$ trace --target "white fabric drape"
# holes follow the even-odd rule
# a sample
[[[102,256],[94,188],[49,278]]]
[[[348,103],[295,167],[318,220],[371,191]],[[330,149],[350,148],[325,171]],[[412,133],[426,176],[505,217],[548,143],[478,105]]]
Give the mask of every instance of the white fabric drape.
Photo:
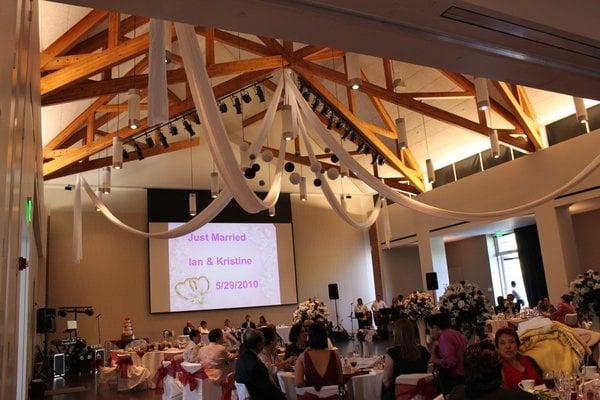
[[[385,245],[386,249],[390,249],[391,231],[389,212],[387,203],[387,199],[383,198],[382,203],[383,219],[384,237]]]
[[[313,112],[296,87],[288,83],[289,92],[292,93],[310,127],[336,155],[340,159],[340,163],[345,165],[351,170],[365,183],[380,194],[394,202],[402,206],[412,209],[421,213],[443,218],[463,220],[486,220],[514,215],[529,210],[554,198],[567,191],[579,183],[600,166],[600,155],[596,156],[587,166],[564,185],[542,197],[521,205],[501,210],[482,212],[465,212],[445,209],[420,202],[398,193],[375,177],[354,159],[322,124]]]
[[[264,201],[257,197],[240,172],[225,129],[217,109],[216,101],[204,63],[204,58],[198,42],[193,25],[175,23],[176,30],[187,78],[192,96],[201,121],[205,128],[207,142],[223,180],[230,189],[239,205],[246,211],[250,213],[257,213],[274,205],[279,197],[281,174],[276,174],[270,191]],[[263,127],[270,129],[269,122],[273,118],[281,93],[283,82],[283,75],[263,122]],[[258,140],[253,144],[253,148],[261,148],[263,144]]]
[[[79,264],[82,259],[82,220],[81,197],[81,176],[78,175],[76,179],[75,197],[74,201],[73,218],[73,261],[78,264]]]
[[[149,69],[148,94],[148,125],[152,126],[166,122],[169,120],[167,83],[165,58],[166,54],[165,45],[165,32],[170,28],[170,22],[156,19],[150,19]]]

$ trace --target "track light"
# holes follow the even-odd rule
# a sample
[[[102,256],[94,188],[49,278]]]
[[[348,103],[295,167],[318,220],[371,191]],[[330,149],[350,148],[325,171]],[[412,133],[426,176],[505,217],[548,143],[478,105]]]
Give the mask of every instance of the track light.
[[[331,129],[333,125],[333,121],[334,117],[333,118],[333,113],[331,113],[329,117],[328,123],[327,125],[327,129]]]
[[[367,145],[366,144],[364,150],[363,148],[363,152],[366,156],[367,155],[371,153],[371,150],[369,146]]]
[[[178,135],[178,128],[174,125],[170,125],[169,128],[170,133],[173,137],[174,136]]]
[[[242,106],[240,101],[238,97],[234,96],[233,99],[233,105],[236,110],[236,114],[242,114]]]
[[[93,316],[94,312],[93,308],[86,308],[84,311],[85,314],[89,316]]]
[[[576,116],[578,121],[579,122],[583,124],[587,123],[589,121],[588,116],[587,110],[585,106],[584,99],[579,97],[573,97],[573,99],[575,107]]]
[[[299,184],[300,192],[300,200],[302,201],[306,201],[307,199],[307,195],[306,178],[304,177],[302,177]]]
[[[193,193],[189,193],[188,199],[189,207],[189,215],[191,216],[195,216],[197,213],[196,194],[196,193],[191,192]]]
[[[137,157],[140,161],[144,159],[143,150],[142,152],[141,146],[137,143],[134,144],[134,148]]]
[[[156,136],[157,142],[158,140],[161,144],[164,149],[165,147],[165,149],[169,147],[169,143],[168,143],[167,139],[160,129],[158,129],[155,134]]]
[[[64,309],[59,309],[58,314],[61,317],[66,317],[68,314],[66,310]]]
[[[382,166],[383,164],[384,166],[385,160],[385,159],[383,155],[379,155],[377,161],[378,165]]]
[[[486,110],[490,108],[490,102],[487,83],[487,79],[483,78],[476,77],[474,81],[477,107],[480,110]]]
[[[350,135],[350,139],[353,143],[356,138],[356,135],[354,131],[351,131]]]
[[[241,92],[241,97],[244,102],[244,103],[248,104],[249,103],[253,100],[252,99],[248,92],[244,91]]]
[[[309,101],[310,97],[310,92],[307,90],[302,93],[303,98],[307,101]]]
[[[255,88],[255,92],[258,98],[260,103],[264,103],[265,102],[265,98],[264,93],[261,86],[259,85],[258,84]]]
[[[328,105],[326,104],[324,104],[322,108],[320,113],[322,114],[320,115],[326,116],[329,112],[330,110]]]
[[[137,129],[140,125],[140,91],[137,89],[129,89],[128,94],[128,109],[129,127],[132,129]]]
[[[192,121],[197,125],[200,125],[201,123],[198,115],[197,112],[194,112],[191,116]]]
[[[286,141],[290,141],[294,139],[295,135],[293,130],[292,111],[291,105],[286,104],[281,107],[282,115],[282,129],[283,127],[282,134]]]
[[[312,105],[311,106],[312,110],[315,111],[316,111],[320,103],[319,99],[317,98],[315,98]]]
[[[122,152],[122,159],[124,160],[128,160],[129,158],[129,154],[126,149],[123,149]]]
[[[273,207],[269,207],[268,212],[270,217],[274,217],[276,215],[276,211],[275,206],[271,206]]]
[[[406,126],[405,119],[403,118],[397,118],[395,121],[398,138],[397,136],[397,142],[400,149],[405,149],[408,147],[407,136]]]
[[[344,164],[340,165],[340,176],[343,178],[345,178],[349,176],[349,170]]]
[[[115,169],[121,169],[123,165],[123,141],[120,137],[116,136],[114,137],[113,138],[113,144],[112,148],[113,152],[112,159],[112,167]]]
[[[216,199],[219,193],[219,177],[217,172],[213,172],[210,175],[211,197]]]
[[[360,142],[358,145],[358,146],[356,150],[357,153],[361,153],[362,151],[366,146],[363,142]]]
[[[218,107],[221,113],[226,113],[228,109],[227,104],[224,102],[219,102],[218,105]]]
[[[101,189],[102,193],[107,194],[111,193],[111,168],[109,167],[103,167],[101,171]]]
[[[406,87],[406,82],[405,80],[401,78],[398,78],[393,80],[393,87],[395,92],[399,92],[401,89],[405,89]]]
[[[183,122],[183,126],[185,130],[189,133],[190,137],[194,136],[195,134],[195,132],[192,127],[188,120],[184,120]]]
[[[353,90],[358,90],[362,84],[361,74],[359,62],[358,58],[358,54],[350,52],[346,52],[346,69],[348,82],[350,86]]]
[[[500,154],[500,146],[499,142],[498,133],[496,129],[493,129],[489,136],[490,140],[490,150],[493,158],[499,158]]]
[[[370,164],[373,165],[377,162],[378,156],[374,151],[371,155],[372,159]]]
[[[427,158],[429,159],[426,159],[426,169],[429,183],[433,183],[435,180],[435,172],[433,164],[431,159]]]
[[[153,139],[150,137],[146,135],[145,137],[145,141],[148,147],[150,148],[154,147],[155,144]]]
[[[350,135],[351,131],[352,130],[348,127],[346,127],[344,134],[342,136],[342,140],[346,140],[346,138]]]
[[[335,125],[335,129],[340,130],[342,126],[342,122],[341,118],[338,118],[336,123]]]

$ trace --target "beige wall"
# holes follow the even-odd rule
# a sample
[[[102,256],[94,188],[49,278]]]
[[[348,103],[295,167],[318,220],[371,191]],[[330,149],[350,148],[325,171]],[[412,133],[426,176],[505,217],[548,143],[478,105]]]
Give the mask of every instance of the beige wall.
[[[416,290],[422,290],[423,288],[421,277],[420,266],[419,251],[417,245],[411,246],[397,247],[382,251],[381,261],[382,275],[384,282],[385,301],[390,305],[392,298],[401,294],[406,295]]]
[[[589,269],[600,270],[600,247],[598,244],[598,239],[600,232],[600,209],[588,212],[572,215],[574,233],[578,250],[580,269],[583,272]]]
[[[240,324],[245,314],[250,313],[256,321],[262,313],[273,323],[289,323],[295,306],[282,306],[261,308],[149,315],[148,271],[148,249],[147,240],[129,234],[113,226],[88,204],[84,204],[83,229],[84,246],[82,264],[76,265],[71,262],[72,222],[72,193],[60,187],[46,186],[46,196],[51,211],[49,253],[49,304],[56,307],[74,305],[92,305],[97,313],[101,313],[102,341],[120,337],[123,317],[130,316],[136,336],[157,338],[163,329],[181,330],[188,318],[197,324],[203,318],[212,326],[221,326],[225,318],[231,319],[234,324]],[[367,232],[353,230],[331,211],[323,197],[311,195],[306,203],[298,201],[297,196],[292,195],[293,228],[299,301],[316,295],[329,306],[334,321],[334,302],[328,300],[327,284],[337,282],[340,286],[340,316],[348,315],[350,301],[359,296],[368,299],[374,299],[372,266]],[[144,190],[113,190],[107,200],[111,209],[122,210],[115,213],[127,223],[139,229],[147,230],[146,213],[146,196]],[[98,342],[96,319],[84,315],[79,318],[80,335],[92,343]],[[350,202],[351,211],[360,212],[364,203],[357,195]],[[63,331],[66,326],[66,318],[58,318],[57,331]],[[345,321],[349,330],[349,320]]]

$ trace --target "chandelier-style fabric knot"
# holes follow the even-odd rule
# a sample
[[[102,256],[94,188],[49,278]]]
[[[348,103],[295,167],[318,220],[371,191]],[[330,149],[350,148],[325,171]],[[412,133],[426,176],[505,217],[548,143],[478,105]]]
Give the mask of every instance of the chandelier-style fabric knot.
[[[133,364],[133,362],[131,356],[122,356],[117,358],[117,367],[121,374],[121,378],[123,379],[127,379],[128,377],[128,367]]]
[[[164,366],[159,367],[153,379],[154,382],[156,387],[159,387],[166,376],[168,375],[174,378],[176,377],[175,369],[172,364],[166,367]]]
[[[179,376],[180,381],[184,387],[185,386],[188,385],[191,391],[195,391],[198,386],[198,380],[203,380],[208,378],[204,370],[205,369],[201,369],[194,373],[190,373],[184,370],[182,370]]]

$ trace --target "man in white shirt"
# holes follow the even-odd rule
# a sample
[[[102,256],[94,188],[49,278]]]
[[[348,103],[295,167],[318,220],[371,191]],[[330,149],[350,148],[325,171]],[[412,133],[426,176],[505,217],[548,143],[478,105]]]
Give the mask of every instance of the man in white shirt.
[[[388,307],[387,306],[386,304],[383,300],[381,295],[376,295],[376,299],[373,303],[371,307],[372,310],[375,323],[379,330],[380,327],[381,329],[381,317],[380,310]]]
[[[371,324],[370,321],[370,314],[369,310],[367,306],[363,304],[362,298],[357,298],[357,304],[354,309],[355,315],[358,321],[359,329],[363,328]]]
[[[200,326],[199,330],[201,335],[208,335],[209,331],[207,323],[205,320],[203,320],[200,322]]]
[[[184,350],[183,355],[183,360],[186,362],[194,363],[198,362],[198,352],[201,346],[200,343],[201,339],[200,332],[196,329],[192,329],[189,335],[190,340]]]

